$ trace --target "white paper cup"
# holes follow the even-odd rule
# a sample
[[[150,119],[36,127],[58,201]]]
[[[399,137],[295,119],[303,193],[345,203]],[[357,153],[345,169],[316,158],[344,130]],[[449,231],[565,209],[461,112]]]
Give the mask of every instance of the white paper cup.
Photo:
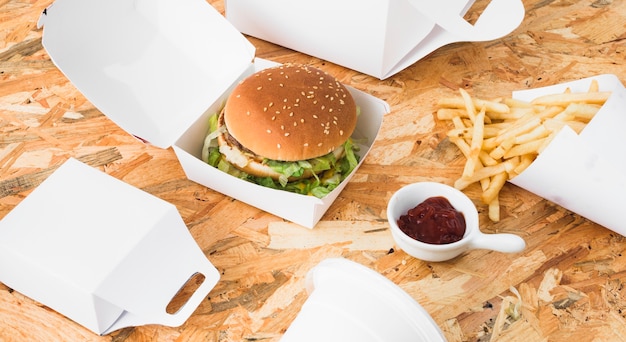
[[[443,334],[432,318],[413,298],[392,282],[378,273],[360,264],[341,258],[331,258],[323,261],[309,272],[306,279],[309,296],[303,307],[282,338],[282,342],[295,341],[299,342],[314,341],[357,341],[361,342],[374,341],[414,342],[419,341],[445,341]]]
[[[471,200],[462,192],[450,186],[441,183],[431,182],[420,182],[407,185],[396,192],[391,198],[388,204],[387,215],[392,235],[398,246],[408,254],[414,257],[427,261],[443,261],[451,259],[470,249],[486,249],[508,253],[521,252],[525,247],[525,241],[519,236],[512,234],[485,234],[480,231],[477,209]],[[421,242],[410,237],[399,228],[397,222],[399,218],[413,208],[427,199],[436,196],[442,196],[448,199],[452,206],[464,215],[466,223],[466,230],[462,239],[453,243],[443,244],[433,244]]]

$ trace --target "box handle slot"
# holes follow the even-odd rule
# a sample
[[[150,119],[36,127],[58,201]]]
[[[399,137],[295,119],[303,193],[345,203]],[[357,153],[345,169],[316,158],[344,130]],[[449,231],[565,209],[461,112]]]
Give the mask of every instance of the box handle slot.
[[[447,1],[436,1],[408,0],[410,3],[446,31],[448,35],[455,37],[457,41],[487,41],[499,38],[511,32],[518,27],[524,17],[525,13],[524,5],[521,0],[491,0],[480,16],[473,25],[467,21],[459,14],[449,10]]]
[[[203,273],[194,273],[172,298],[166,307],[166,312],[169,314],[175,314],[189,301],[192,296],[202,285],[206,278]]]

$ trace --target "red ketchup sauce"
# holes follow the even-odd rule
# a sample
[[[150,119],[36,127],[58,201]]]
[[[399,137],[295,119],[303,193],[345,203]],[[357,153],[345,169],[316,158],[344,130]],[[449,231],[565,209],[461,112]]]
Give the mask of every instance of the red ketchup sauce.
[[[429,198],[408,211],[405,215],[400,216],[397,222],[400,229],[406,234],[412,238],[422,242],[433,244],[446,244],[458,241],[463,237],[466,229],[466,222],[463,214],[455,209],[445,197],[439,196]]]

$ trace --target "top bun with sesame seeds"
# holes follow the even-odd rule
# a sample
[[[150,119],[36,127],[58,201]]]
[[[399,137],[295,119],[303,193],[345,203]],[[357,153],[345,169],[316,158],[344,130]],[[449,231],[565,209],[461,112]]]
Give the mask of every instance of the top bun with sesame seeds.
[[[246,178],[255,182],[268,178],[275,180],[284,189],[289,182],[315,177],[312,187],[332,188],[354,169],[359,157],[353,153],[357,148],[350,139],[357,122],[357,106],[349,90],[333,77],[319,69],[310,66],[287,64],[259,71],[247,77],[234,88],[217,119],[215,131],[209,133],[210,139],[205,139],[205,149],[207,153],[219,152],[220,158],[211,158],[210,164],[223,169],[233,167],[247,174]],[[293,191],[310,191],[291,187]],[[251,179],[248,175],[260,178]],[[324,177],[318,177],[324,171]],[[217,143],[209,143],[215,139]],[[239,172],[238,177],[244,177]]]
[[[286,64],[256,72],[239,83],[234,89],[227,100],[224,110],[224,122],[230,135],[248,150],[259,156],[274,160],[285,161],[295,161],[315,158],[332,152],[343,145],[353,132],[357,121],[357,108],[355,102],[347,88],[334,77],[317,68],[295,64]]]

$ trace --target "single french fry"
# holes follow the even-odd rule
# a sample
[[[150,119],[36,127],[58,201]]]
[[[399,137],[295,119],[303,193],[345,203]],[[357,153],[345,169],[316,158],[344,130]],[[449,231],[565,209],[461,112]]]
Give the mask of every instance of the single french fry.
[[[557,132],[561,130],[566,125],[573,129],[575,132],[579,133],[586,127],[587,123],[575,120],[559,120],[552,119],[544,121],[543,125],[548,131],[553,132]]]
[[[542,124],[550,133],[557,132],[565,125],[565,122],[561,120],[550,119],[546,119]]]
[[[474,123],[473,121],[468,118],[461,118],[461,122],[462,121],[464,126],[467,127],[473,127]]]
[[[472,135],[473,137],[472,127],[465,128],[455,128],[450,130],[446,133],[448,137],[455,136],[460,137],[469,141],[471,141]],[[485,138],[490,137],[494,137],[500,130],[500,128],[489,126],[491,125],[485,125],[484,128],[484,134],[483,134]]]
[[[513,120],[518,119],[528,114],[532,114],[533,110],[533,107],[526,108],[522,108],[512,107],[509,112],[500,112],[486,111],[486,115],[488,119],[492,121],[505,120]]]
[[[509,175],[509,179],[513,178],[515,176],[520,174],[529,167],[536,158],[537,154],[533,153],[532,154],[528,154],[520,156],[520,162]]]
[[[484,178],[479,181],[480,187],[481,185],[481,189],[483,192],[485,191],[489,188],[490,184],[490,178]]]
[[[462,118],[458,116],[457,117],[453,117],[452,120],[453,124],[456,129],[462,129],[467,127],[463,122]]]
[[[532,109],[533,105],[529,102],[512,98],[507,98],[503,100],[504,105],[505,104],[511,108],[527,108]]]
[[[590,121],[594,117],[601,107],[602,106],[597,104],[575,103],[570,103],[564,111],[570,114],[575,118],[579,120],[583,120],[586,122]]]
[[[491,203],[495,199],[497,199],[500,191],[508,179],[508,172],[502,172],[491,177],[489,185],[487,189],[483,191],[482,197],[482,201],[487,204]]]
[[[466,111],[461,109],[453,108],[441,108],[437,110],[437,119],[442,120],[450,120],[454,117],[458,116],[459,117],[468,117]]]
[[[498,144],[496,141],[497,136],[492,136],[494,137],[484,138],[483,143],[483,149],[487,151],[490,151],[495,148]]]
[[[499,159],[503,158],[506,152],[513,147],[516,137],[514,136],[509,136],[499,145],[494,148],[488,155],[494,159]]]
[[[497,164],[501,162],[491,157],[485,150],[481,150],[480,155],[479,153],[479,158],[483,166],[492,166]]]
[[[586,127],[586,123],[574,120],[567,120],[569,121],[565,121],[565,124],[571,128],[577,133],[581,133],[584,128]]]
[[[611,94],[611,92],[603,92],[597,91],[599,92],[571,93],[553,94],[541,96],[531,101],[532,104],[566,106],[571,103],[574,102],[598,104],[601,104],[605,102]]]
[[[512,126],[516,121],[517,120],[511,120],[507,121],[504,121],[487,124],[486,123],[485,128],[490,129],[494,129],[499,131],[505,128]]]
[[[553,118],[564,111],[564,107],[560,106],[548,106],[537,111],[535,115],[535,116],[541,118],[539,119],[543,120],[550,118]]]
[[[464,103],[465,109],[469,118],[472,122],[475,122],[476,116],[476,108],[471,97],[470,96],[464,89],[460,88],[459,87],[459,91],[463,99]]]
[[[592,79],[590,85],[588,89],[588,92],[598,92],[599,90],[599,84],[597,80],[596,79]]]
[[[564,110],[551,118],[555,120],[565,121],[572,120],[576,117],[574,115],[571,111],[565,110]]]
[[[483,137],[486,138],[491,138],[497,136],[497,135],[500,131],[503,128],[498,127],[497,125],[495,126],[491,124],[487,125],[487,123],[484,127],[484,132]]]
[[[472,176],[468,177],[462,177],[458,179],[454,182],[454,187],[460,190],[464,189],[468,186],[485,178],[491,177],[497,174],[504,172],[509,172],[515,169],[515,168],[519,163],[519,158],[511,158],[501,163],[491,166],[485,166],[475,171]]]
[[[536,117],[527,117],[520,119],[520,122],[516,125],[511,126],[503,129],[499,135],[495,137],[492,141],[485,142],[485,148],[490,149],[497,147],[497,145],[502,143],[502,142],[510,137],[514,137],[532,130],[533,129],[541,124],[541,120]]]
[[[535,140],[543,138],[549,135],[550,131],[543,125],[539,125],[531,131],[527,133],[517,136],[514,139],[514,144],[522,144]]]
[[[465,140],[460,137],[456,136],[450,136],[449,138],[451,142],[455,144],[466,158],[468,158],[468,157],[470,153],[470,147]]]
[[[471,132],[471,128],[465,128],[459,129],[455,128],[455,129],[450,130],[447,132],[447,136],[450,137],[456,137],[466,139],[471,139],[472,134]]]
[[[502,102],[494,101],[483,100],[477,99],[475,103],[476,108],[485,108],[486,112],[493,113],[507,113],[510,111],[510,107],[503,103]]]
[[[497,196],[495,199],[491,201],[488,205],[488,216],[492,222],[499,222],[500,220],[500,210],[499,199]]]
[[[558,133],[558,131],[554,132],[552,132],[549,136],[543,139],[543,144],[538,148],[537,153],[540,154],[548,147],[551,142],[556,136]]]
[[[532,153],[538,153],[538,151],[544,144],[547,137],[541,139],[535,140],[522,144],[516,145],[511,148],[505,153],[504,158],[506,159],[518,156],[520,156]]]
[[[480,163],[479,156],[483,143],[484,125],[485,110],[483,107],[480,112],[476,115],[473,129],[472,134],[472,138],[470,146],[470,152],[463,172],[463,176],[468,177],[472,175],[476,169],[476,165]]]

